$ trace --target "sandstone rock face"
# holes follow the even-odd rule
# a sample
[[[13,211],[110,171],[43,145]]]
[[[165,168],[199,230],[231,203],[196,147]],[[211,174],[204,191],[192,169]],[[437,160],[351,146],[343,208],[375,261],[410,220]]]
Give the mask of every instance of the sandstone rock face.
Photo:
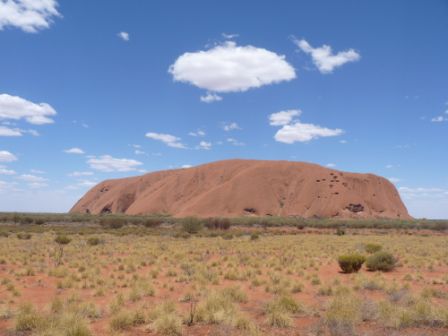
[[[343,172],[308,163],[282,161],[236,160],[225,160],[202,165],[192,168],[162,171],[134,177],[104,181],[95,186],[83,196],[71,210],[72,213],[123,213],[133,215],[163,213],[178,217],[190,216],[207,217],[267,216],[295,216],[307,218],[315,217],[358,218],[382,218],[409,219],[410,217],[394,185],[384,178],[375,175]]]

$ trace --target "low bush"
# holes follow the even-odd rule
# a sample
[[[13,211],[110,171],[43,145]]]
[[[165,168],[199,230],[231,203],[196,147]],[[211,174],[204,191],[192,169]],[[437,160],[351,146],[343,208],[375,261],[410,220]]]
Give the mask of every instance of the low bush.
[[[344,273],[351,273],[358,272],[361,268],[366,259],[365,257],[359,254],[346,254],[348,255],[343,255],[338,258],[338,262],[341,269]]]
[[[202,228],[203,226],[202,222],[198,218],[192,217],[187,217],[182,220],[182,230],[190,234],[195,234],[199,232]]]
[[[54,240],[57,244],[62,245],[66,245],[70,243],[71,241],[71,240],[68,236],[64,235],[60,235],[56,236],[55,240]]]
[[[341,227],[338,227],[336,230],[336,235],[341,236],[345,235],[346,233],[345,229]]]
[[[367,243],[364,248],[367,253],[372,254],[380,251],[381,249],[382,251],[382,246],[379,244],[371,243]]]
[[[88,237],[87,244],[91,246],[95,246],[101,244],[102,242],[100,238],[96,237],[90,237],[89,239]]]
[[[369,271],[381,271],[386,272],[391,271],[396,267],[397,261],[397,260],[391,253],[383,251],[381,251],[374,254],[367,258],[366,262],[366,266]]]
[[[127,223],[126,219],[117,217],[109,217],[108,216],[100,218],[100,222],[99,220],[101,226],[106,227],[113,229],[119,229],[126,225]]]
[[[162,219],[158,218],[149,218],[145,220],[144,220],[142,224],[146,227],[149,228],[154,228],[160,226],[164,221]]]
[[[221,230],[227,230],[231,227],[231,223],[229,219],[227,218],[209,218],[205,220],[205,225],[208,229]]]
[[[27,240],[31,239],[32,235],[29,233],[18,233],[17,236],[17,238],[23,240]]]
[[[259,239],[259,235],[256,233],[252,233],[250,237],[250,240],[255,241],[253,240],[257,240]]]

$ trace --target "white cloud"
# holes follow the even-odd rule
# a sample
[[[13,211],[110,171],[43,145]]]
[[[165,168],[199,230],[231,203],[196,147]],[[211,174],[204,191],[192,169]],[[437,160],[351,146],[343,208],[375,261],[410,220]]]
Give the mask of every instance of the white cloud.
[[[67,174],[71,177],[78,177],[87,176],[91,176],[95,173],[88,171],[75,171],[73,172],[69,174]]]
[[[269,118],[271,127],[272,126],[283,126],[289,124],[290,124],[294,117],[297,117],[301,115],[301,110],[296,109],[294,110],[290,110],[282,111],[271,114]]]
[[[331,168],[337,167],[336,166],[336,164],[334,163],[330,163],[326,164],[326,167]]]
[[[169,134],[157,133],[153,132],[149,132],[144,135],[148,138],[165,143],[167,146],[175,148],[179,148],[183,149],[187,147],[184,144],[180,142],[181,140],[180,138]]]
[[[181,166],[181,168],[186,169],[193,167],[193,166],[189,164],[185,164]]]
[[[26,182],[31,183],[42,183],[47,181],[47,179],[40,176],[33,175],[29,174],[23,174],[18,177],[18,179],[19,179]]]
[[[41,103],[37,104],[29,101],[17,96],[13,96],[6,94],[0,94],[0,120],[5,119],[19,120],[23,118],[28,122],[36,125],[49,124],[55,122],[50,118],[56,115],[56,112],[53,107],[46,103]]]
[[[221,101],[223,98],[215,93],[207,92],[207,94],[203,96],[200,96],[200,100],[201,102],[210,103],[218,101]]]
[[[22,133],[20,129],[15,128],[11,128],[4,126],[0,126],[0,136],[11,137],[23,136],[22,135]]]
[[[212,145],[212,143],[211,142],[201,141],[199,144],[198,148],[200,149],[209,150],[211,149]]]
[[[83,149],[76,147],[75,147],[68,149],[64,150],[65,153],[70,154],[79,154],[77,155],[85,154],[84,150],[81,150]]]
[[[400,182],[401,180],[401,179],[394,177],[389,177],[388,180],[393,183],[395,184]]]
[[[33,174],[45,174],[45,172],[41,170],[35,169],[30,169],[30,172]]]
[[[304,39],[298,40],[294,39],[294,43],[304,52],[311,55],[313,62],[321,73],[325,74],[332,73],[334,69],[343,65],[350,62],[358,61],[360,58],[360,54],[353,49],[351,49],[334,54],[332,52],[332,48],[327,45],[323,45],[322,47],[314,48]]]
[[[139,149],[135,149],[134,152],[135,155],[144,155],[147,154],[143,151]]]
[[[257,88],[266,85],[294,79],[296,76],[294,68],[286,61],[284,56],[280,55],[268,50],[251,46],[237,46],[235,42],[229,41],[204,51],[188,52],[178,57],[174,64],[170,66],[169,71],[172,75],[174,80],[188,83],[211,92],[242,92],[252,88]]]
[[[231,40],[236,38],[239,37],[239,34],[231,34],[227,33],[223,33],[221,34],[224,39]]]
[[[39,134],[37,131],[33,130],[25,130],[17,128],[12,128],[5,126],[0,126],[0,136],[11,137],[17,137],[21,136],[25,133],[27,133],[34,136],[39,136]]]
[[[195,137],[202,137],[206,135],[206,133],[202,130],[198,129],[197,131],[193,132],[189,132],[189,135]]]
[[[339,129],[331,129],[312,124],[300,123],[302,122],[298,121],[292,124],[283,126],[275,135],[276,141],[288,144],[292,144],[296,142],[306,142],[322,137],[328,137],[337,136],[343,134],[343,130]]]
[[[7,168],[8,167],[2,166],[0,164],[0,175],[15,175],[16,173],[15,171]]]
[[[17,27],[28,33],[35,33],[42,29],[48,28],[52,22],[54,17],[61,16],[57,10],[58,4],[56,0],[0,0],[0,30],[2,30],[6,27]]]
[[[444,219],[448,218],[448,189],[437,187],[400,187],[398,190],[406,204],[407,207],[412,215],[418,218],[429,218]]]
[[[88,180],[79,180],[78,185],[82,187],[91,187],[97,184],[99,182]]]
[[[0,150],[0,162],[12,162],[17,160],[17,157],[13,154],[8,151],[2,150]]]
[[[37,176],[29,174],[24,174],[17,177],[17,178],[27,183],[29,187],[34,189],[43,188],[48,186],[46,182],[48,181],[47,179],[40,176]]]
[[[115,158],[109,155],[103,155],[99,157],[90,157],[87,162],[91,168],[99,171],[106,172],[125,172],[138,170],[137,169],[138,166],[142,165],[142,163],[136,160],[131,159],[119,158]]]
[[[130,40],[130,37],[128,32],[121,31],[123,32],[119,32],[117,35],[118,37],[124,41],[126,41],[126,42]]]
[[[283,111],[271,114],[269,118],[271,126],[282,126],[277,132],[274,137],[276,141],[288,144],[292,144],[296,142],[307,142],[322,137],[338,136],[344,133],[342,129],[331,129],[312,124],[302,123],[299,119],[293,120],[293,116],[301,116],[301,110],[290,110],[286,111]]]
[[[447,197],[448,195],[448,189],[446,189],[435,187],[406,187],[404,186],[399,188],[399,192],[407,198],[422,197],[432,197],[436,198],[443,197]]]
[[[437,123],[441,122],[448,121],[448,118],[447,118],[443,116],[436,116],[438,117],[433,117],[431,120],[431,122],[435,122]]]
[[[234,138],[227,138],[226,141],[231,144],[235,146],[245,146],[245,143],[241,142]]]
[[[227,131],[237,130],[241,130],[240,126],[235,122],[231,122],[229,123],[223,123],[223,130],[229,132]]]

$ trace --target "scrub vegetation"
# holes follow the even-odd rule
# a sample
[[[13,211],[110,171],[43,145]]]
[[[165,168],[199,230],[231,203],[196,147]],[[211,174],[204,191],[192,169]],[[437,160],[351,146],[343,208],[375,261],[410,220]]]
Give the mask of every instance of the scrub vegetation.
[[[0,335],[50,335],[72,336],[97,335],[324,335],[448,335],[448,234],[446,222],[423,221],[419,222],[308,220],[291,218],[175,219],[168,216],[127,217],[116,216],[1,214],[0,235]]]

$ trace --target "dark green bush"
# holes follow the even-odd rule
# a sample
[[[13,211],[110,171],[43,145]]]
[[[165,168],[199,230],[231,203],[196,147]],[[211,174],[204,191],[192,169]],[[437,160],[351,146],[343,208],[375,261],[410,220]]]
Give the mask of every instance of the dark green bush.
[[[369,243],[365,245],[365,251],[370,254],[372,254],[380,251],[381,249],[382,251],[382,246],[379,244],[371,243]]]
[[[397,261],[397,260],[391,253],[383,251],[380,251],[376,253],[367,258],[366,263],[367,269],[370,271],[381,271],[386,272],[391,271],[396,267]]]
[[[344,228],[338,227],[336,231],[336,235],[341,236],[346,234],[346,232]]]
[[[100,220],[100,225],[106,227],[113,229],[119,229],[123,227],[123,226],[127,224],[126,220],[124,218],[114,217],[109,217],[105,216],[107,217],[102,217]]]
[[[31,224],[35,221],[34,220],[32,217],[26,216],[24,218],[23,216],[20,220],[20,223],[23,224]]]
[[[358,272],[361,268],[366,259],[363,255],[357,254],[350,254],[346,255],[343,255],[338,258],[338,262],[341,269],[344,273],[349,273]]]
[[[193,217],[187,217],[182,220],[182,229],[183,231],[191,234],[195,234],[199,232],[203,227],[203,225],[200,219]]]
[[[91,246],[95,246],[101,244],[102,242],[100,238],[96,237],[90,237],[89,239],[88,237],[87,244]]]
[[[205,221],[205,225],[208,229],[213,230],[211,229],[220,230],[227,230],[231,227],[231,223],[229,219],[227,218],[207,218]]]
[[[41,225],[45,224],[45,221],[42,219],[36,219],[35,222],[36,225]]]
[[[148,228],[152,228],[160,226],[163,222],[163,220],[159,218],[149,218],[143,221],[143,225]]]

